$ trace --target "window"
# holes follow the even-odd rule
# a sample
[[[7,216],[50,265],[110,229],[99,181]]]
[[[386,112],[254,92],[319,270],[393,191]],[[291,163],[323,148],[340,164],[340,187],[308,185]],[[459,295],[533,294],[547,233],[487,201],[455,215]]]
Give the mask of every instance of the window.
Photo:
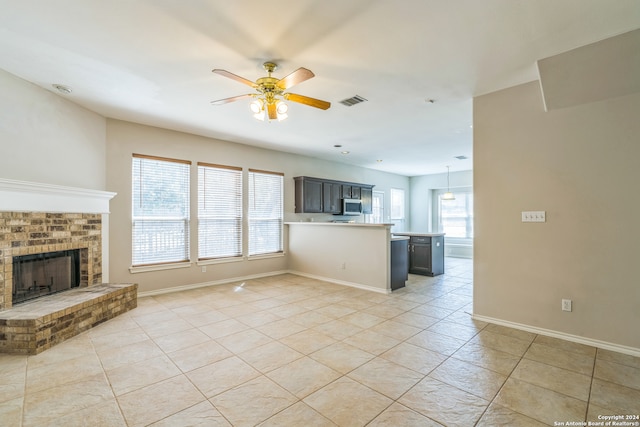
[[[443,191],[437,191],[439,208],[438,221],[438,230],[445,233],[447,238],[466,239],[473,239],[473,194],[470,188],[454,192],[455,200],[442,200]]]
[[[242,256],[242,168],[198,163],[198,256],[200,260],[206,259]]]
[[[390,191],[390,206],[391,210],[390,215],[390,219],[394,220],[400,220],[405,218],[405,214],[404,210],[405,206],[405,202],[404,198],[405,194],[403,189],[398,189],[392,188]]]
[[[189,176],[190,162],[179,160],[133,154],[132,166],[132,266],[189,261],[189,205],[190,181]]]
[[[249,256],[282,252],[283,248],[283,174],[279,173],[260,171],[249,169],[249,205],[248,214],[249,236]]]
[[[377,191],[373,191],[372,196],[372,213],[370,219],[371,223],[384,223],[384,192]]]

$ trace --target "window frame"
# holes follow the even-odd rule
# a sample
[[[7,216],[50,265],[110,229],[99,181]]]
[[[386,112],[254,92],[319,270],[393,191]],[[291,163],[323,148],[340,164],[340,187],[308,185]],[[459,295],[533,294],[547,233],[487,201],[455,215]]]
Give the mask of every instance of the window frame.
[[[466,210],[467,214],[465,217],[465,237],[461,237],[447,236],[445,233],[445,239],[450,243],[462,244],[469,245],[473,245],[473,224],[474,219],[473,212],[473,199],[474,193],[472,187],[463,187],[452,190],[452,191],[457,200],[460,197],[470,195],[471,197],[471,211],[467,205]],[[438,190],[433,190],[433,197],[435,201],[433,204],[433,215],[434,229],[440,232],[445,232],[444,229],[442,219],[442,205],[448,201],[442,201],[442,196],[447,190],[442,189]],[[471,235],[468,234],[470,229]]]
[[[249,168],[247,176],[248,181],[247,190],[247,196],[248,204],[246,212],[248,244],[246,248],[248,259],[254,259],[267,257],[280,256],[284,255],[284,173]],[[254,207],[256,202],[255,195],[255,183],[254,176],[259,175],[279,176],[279,202],[276,217],[255,219]],[[277,250],[254,252],[253,249],[255,244],[256,238],[253,225],[254,221],[278,221],[278,235]]]
[[[171,158],[132,153],[131,198],[131,240],[131,272],[146,271],[157,269],[183,267],[190,265],[190,235],[191,229],[190,225],[191,179],[191,161]],[[140,162],[139,166],[141,170],[145,161],[156,162],[162,162],[187,166],[181,180],[176,182],[183,187],[183,199],[181,204],[184,214],[179,216],[147,215],[136,214],[136,200],[142,205],[145,199],[141,196],[144,190],[144,183],[142,179],[142,169],[139,173],[140,178],[136,181],[135,176],[136,162]],[[183,222],[182,234],[183,232],[182,252],[185,258],[161,259],[156,260],[151,257],[142,255],[136,247],[139,242],[139,237],[144,236],[144,233],[140,234],[138,224],[144,224],[145,221],[159,222],[164,221]],[[166,174],[175,177],[175,171]],[[147,181],[157,177],[148,176]],[[148,251],[157,254],[155,250]]]
[[[405,209],[406,198],[405,197],[405,190],[398,188],[390,188],[390,220],[400,220],[404,221],[406,216]],[[398,200],[395,199],[399,197],[401,198],[401,203],[397,204]],[[400,212],[397,211],[399,208]]]
[[[198,224],[197,237],[198,255],[198,264],[203,264],[217,262],[238,260],[244,256],[243,234],[244,214],[243,200],[244,196],[243,173],[243,167],[214,164],[203,162],[197,162],[198,186],[197,185],[198,201],[197,217]],[[208,211],[206,207],[207,195],[207,187],[206,174],[208,170],[218,173],[231,173],[236,181],[233,188],[226,188],[227,190],[236,192],[236,197],[231,201],[236,204],[235,208],[235,216],[229,216],[225,218],[225,214],[221,212]],[[237,251],[229,251],[228,253],[215,255],[209,253],[203,256],[205,246],[206,238],[203,234],[204,230],[203,223],[208,220],[220,220],[235,221],[233,232],[237,233],[233,238]],[[214,182],[214,188],[211,193],[217,194],[225,189],[215,187],[216,182]],[[205,175],[201,176],[201,171]]]

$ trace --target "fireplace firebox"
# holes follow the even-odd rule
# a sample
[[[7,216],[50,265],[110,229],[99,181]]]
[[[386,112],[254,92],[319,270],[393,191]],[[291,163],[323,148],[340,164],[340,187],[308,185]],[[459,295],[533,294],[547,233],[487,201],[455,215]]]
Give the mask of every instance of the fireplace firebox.
[[[14,305],[23,302],[80,286],[80,250],[76,249],[17,256],[13,257],[13,278],[12,299]]]

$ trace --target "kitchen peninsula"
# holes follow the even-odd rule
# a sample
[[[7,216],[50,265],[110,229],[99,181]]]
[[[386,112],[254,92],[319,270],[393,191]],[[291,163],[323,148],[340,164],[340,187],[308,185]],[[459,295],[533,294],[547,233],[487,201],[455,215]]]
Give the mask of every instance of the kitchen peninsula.
[[[390,229],[393,224],[336,223],[328,222],[288,222],[290,269],[293,273],[354,287],[382,293],[390,293],[392,289],[391,280],[391,268],[392,262],[391,243],[393,239],[408,241],[408,237],[392,237]]]

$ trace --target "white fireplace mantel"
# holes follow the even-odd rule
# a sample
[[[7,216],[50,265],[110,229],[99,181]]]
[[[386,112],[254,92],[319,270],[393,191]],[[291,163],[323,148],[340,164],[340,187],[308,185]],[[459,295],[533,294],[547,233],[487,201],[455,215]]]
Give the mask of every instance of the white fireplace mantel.
[[[0,211],[19,212],[41,212],[64,213],[94,213],[109,214],[109,201],[118,193],[95,190],[38,183],[0,178]]]

